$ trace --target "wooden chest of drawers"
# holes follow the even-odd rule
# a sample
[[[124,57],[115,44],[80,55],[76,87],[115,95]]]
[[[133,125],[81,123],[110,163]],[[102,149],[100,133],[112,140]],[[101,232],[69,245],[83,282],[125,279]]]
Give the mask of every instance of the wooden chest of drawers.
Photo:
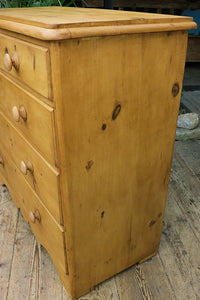
[[[71,8],[60,8],[6,9],[0,10],[0,181],[8,186],[12,196],[39,242],[47,249],[68,292],[74,299],[87,292],[100,282],[134,264],[155,255],[159,245],[172,157],[173,148],[182,84],[187,43],[187,30],[196,27],[191,18],[124,12]]]

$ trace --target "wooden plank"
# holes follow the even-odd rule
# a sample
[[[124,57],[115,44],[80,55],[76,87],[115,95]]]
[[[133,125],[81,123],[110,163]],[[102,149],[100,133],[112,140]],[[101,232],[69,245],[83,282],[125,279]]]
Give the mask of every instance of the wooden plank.
[[[177,202],[179,197],[171,184],[169,188],[167,204],[164,222],[163,233],[161,239],[161,243],[159,253],[162,262],[173,289],[175,293],[176,299],[186,300],[187,299],[199,299],[200,291],[200,274],[199,270],[200,264],[200,244],[196,236],[187,219],[187,214],[178,206]]]
[[[0,81],[1,85],[0,92],[0,98],[5,100],[0,102],[0,108],[3,113],[12,123],[28,140],[33,146],[36,146],[38,151],[54,166],[56,153],[54,136],[53,131],[53,109],[35,97],[8,78],[2,73],[0,73]],[[27,116],[26,120],[20,117],[19,113],[19,109],[22,104],[25,109]],[[12,112],[14,108],[17,108],[17,115],[18,119],[14,119]],[[40,120],[40,127],[38,130],[38,120]]]
[[[195,174],[200,181],[200,140],[188,140],[190,141],[175,142],[175,150],[184,161]]]
[[[12,199],[6,186],[1,185],[1,182],[0,184],[0,205],[8,201],[12,201]]]
[[[181,103],[191,112],[195,112],[199,114],[200,116],[200,91],[190,91],[188,92],[184,92],[181,99]]]
[[[144,294],[143,290],[139,284],[136,275],[136,266],[132,266],[134,267],[131,267],[125,271],[118,274],[115,277],[116,284],[119,296],[119,299],[128,300],[132,299],[134,294],[134,298],[139,300],[141,299],[142,300],[143,298],[143,294]],[[145,284],[146,286],[146,282],[145,280]]]
[[[32,283],[32,271],[33,271],[31,267],[35,258],[35,246],[34,248],[35,240],[33,235],[31,232],[30,226],[25,222],[21,214],[19,216],[19,220],[17,228],[16,236],[14,244],[14,251],[12,267],[9,285],[8,291],[8,295],[7,300],[18,299],[26,299],[30,286]]]
[[[155,253],[158,248],[162,225],[162,218],[164,210],[176,125],[177,114],[179,106],[180,94],[175,99],[171,93],[174,82],[179,82],[181,88],[186,50],[186,40],[182,40],[184,33],[172,33],[152,34],[145,35],[123,36],[119,40],[115,37],[87,39],[77,41],[63,42],[63,50],[52,58],[53,78],[59,86],[54,89],[56,109],[57,130],[59,141],[59,154],[61,158],[61,169],[66,170],[62,175],[61,183],[63,194],[66,200],[63,204],[65,222],[70,225],[71,229],[66,225],[66,235],[68,243],[73,248],[68,250],[69,274],[74,273],[74,286],[81,289],[79,295],[84,292],[86,284],[90,283],[90,287],[120,271]],[[113,118],[113,113],[120,105],[121,111],[117,118]],[[75,86],[77,78],[82,78],[78,90]],[[62,89],[62,104],[57,97]],[[58,81],[60,67],[63,80]],[[68,51],[68,62],[64,56],[65,50]],[[167,38],[169,49],[163,47]],[[142,66],[146,66],[141,76],[137,76],[142,71]],[[70,81],[64,79],[70,73]],[[76,46],[80,51],[77,59]],[[160,62],[155,65],[154,57]],[[130,57],[137,57],[137,60],[131,60]],[[163,65],[163,61],[168,61],[169,64]],[[159,111],[159,127],[157,112]],[[87,98],[87,104],[82,100]],[[66,147],[68,156],[64,153]],[[71,99],[67,103],[64,99]],[[66,181],[69,185],[66,190]],[[94,250],[88,252],[88,248]],[[86,68],[90,71],[85,73]]]
[[[63,290],[63,287],[57,272],[53,263],[48,253],[44,247],[43,247],[38,243],[37,242],[38,252],[38,279],[39,295],[39,299],[45,300],[54,299],[59,300],[63,300],[62,294]],[[71,300],[70,296],[68,299]]]
[[[142,282],[146,282],[146,284],[149,290],[150,299],[156,299],[163,300],[170,299],[168,300],[175,299],[174,291],[166,275],[165,270],[163,267],[162,262],[159,255],[159,250],[157,255],[155,256],[151,259],[146,262],[143,263],[137,267],[138,271],[138,274],[141,274],[141,280]],[[147,297],[142,297],[147,300]],[[160,247],[162,246],[161,244]]]
[[[166,276],[165,272],[158,254],[151,259],[141,264],[136,265],[121,273],[115,276],[116,283],[120,299],[127,300],[132,299],[134,294],[134,299],[158,299],[162,300],[169,299],[175,299],[172,288]]]
[[[114,24],[112,25],[127,24],[138,24],[138,17],[143,18],[139,20],[143,24],[147,23],[150,24],[155,21],[161,23],[165,22],[170,19],[174,22],[191,21],[192,20],[183,16],[182,18],[175,16],[152,14],[138,13],[138,12],[105,10],[104,11],[97,9],[78,8],[68,7],[39,7],[35,8],[30,8],[27,10],[26,8],[14,9],[4,9],[0,11],[0,19],[1,21],[5,20],[11,22],[13,27],[20,24],[27,25],[35,26],[43,28],[52,29],[66,28],[79,27],[97,26],[101,25],[104,26]],[[145,3],[140,6],[143,7],[148,7]],[[32,29],[36,31],[36,28]]]
[[[60,7],[40,7],[36,8],[29,8],[28,10],[23,8],[17,9],[4,9],[0,11],[0,27],[3,29],[37,38],[43,40],[61,40],[88,37],[128,34],[142,32],[155,32],[172,31],[194,29],[197,27],[192,18],[160,14],[153,14],[112,10],[88,9],[84,8]],[[39,14],[41,18],[37,18]]]
[[[16,228],[18,220],[18,210],[13,203],[7,193],[5,194],[8,201],[2,201],[2,192],[0,195],[0,252],[0,296],[1,300],[6,300],[7,298],[8,289],[10,278],[10,276],[13,260],[14,245],[16,232]]]
[[[174,192],[176,195],[177,203],[187,216],[187,219],[196,236],[200,241],[200,192],[199,194],[200,188],[200,182],[193,171],[189,169],[185,162],[175,150],[174,153],[174,158],[173,162],[171,175],[170,180],[170,185],[174,188]]]
[[[63,288],[56,270],[54,265],[49,255],[45,249],[36,241],[30,229],[30,226],[26,223],[21,215],[20,215],[17,232],[15,244],[15,249],[14,254],[11,274],[8,295],[8,300],[17,299],[27,299],[31,300],[36,299],[40,299],[47,300],[51,299],[62,300],[62,290]]]
[[[58,170],[52,167],[35,149],[2,113],[0,110],[0,130],[1,148],[2,156],[6,156],[9,152],[9,158],[21,172],[22,177],[28,182],[40,198],[46,207],[59,224],[61,221],[60,204],[59,179],[59,174]],[[33,168],[33,172],[27,169],[26,165],[29,160]],[[21,163],[23,167],[25,163],[25,169],[21,169]],[[9,180],[11,178],[8,173]],[[7,163],[9,164],[9,159]],[[27,172],[22,172],[24,170]]]
[[[187,62],[199,62],[200,60],[200,36],[189,36],[188,42],[187,59],[186,57]]]
[[[50,54],[48,49],[43,47],[28,43],[19,39],[12,38],[6,34],[0,34],[0,54],[2,58],[6,55],[7,54],[10,59],[12,58],[14,54],[17,55],[20,65],[18,70],[11,66],[11,70],[8,72],[8,69],[6,69],[4,64],[4,60],[2,59],[0,60],[0,67],[4,72],[9,73],[15,78],[31,88],[36,90],[39,93],[48,98],[52,98],[51,82],[50,63]],[[7,52],[5,53],[5,48]]]

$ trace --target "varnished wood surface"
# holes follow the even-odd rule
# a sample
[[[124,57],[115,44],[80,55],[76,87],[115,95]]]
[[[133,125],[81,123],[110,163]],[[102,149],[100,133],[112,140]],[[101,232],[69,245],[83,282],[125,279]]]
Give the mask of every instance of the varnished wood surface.
[[[144,24],[176,22],[180,22],[189,21],[189,22],[193,19],[188,17],[183,17],[172,15],[140,13],[136,12],[118,11],[107,10],[97,9],[77,8],[67,7],[41,7],[39,8],[31,8],[9,9],[2,9],[0,12],[0,19],[13,21],[14,22],[38,26],[51,29],[56,28],[71,27],[92,26],[96,26],[100,25],[104,26],[122,24]]]
[[[50,117],[55,120],[55,129],[52,125],[52,133],[55,137],[53,151],[57,148],[59,169],[49,164],[34,147],[34,141],[16,126],[4,112],[7,107],[3,106],[0,115],[1,158],[0,162],[2,183],[7,183],[16,204],[30,224],[38,239],[47,249],[52,257],[63,284],[71,296],[75,299],[93,289],[95,285],[136,263],[141,262],[155,255],[159,246],[168,186],[176,124],[181,93],[187,42],[187,29],[195,27],[191,19],[179,18],[171,23],[171,17],[163,17],[166,22],[157,22],[151,15],[144,20],[132,18],[135,24],[116,19],[112,24],[89,22],[90,26],[84,26],[64,28],[44,28],[37,24],[28,24],[25,16],[22,23],[9,20],[0,20],[0,27],[20,32],[17,39],[1,34],[3,48],[6,70],[2,71],[5,76],[11,79],[27,92],[29,78],[36,85],[31,88],[45,97],[54,100],[54,110]],[[70,40],[46,43],[35,39],[30,45],[31,37],[50,39],[53,31],[54,39],[70,38]],[[138,267],[136,272],[139,284],[143,285],[141,269]],[[22,120],[28,120],[29,116],[23,103]],[[15,121],[19,121],[17,105],[12,111]],[[147,287],[143,286],[148,299],[150,293]],[[40,68],[34,73],[37,62],[41,62]],[[38,122],[43,113],[36,113]],[[53,121],[46,126],[50,131]],[[93,37],[96,38],[78,39],[78,37]],[[14,85],[9,85],[14,94]],[[41,70],[38,78],[33,77]],[[42,76],[44,87],[39,81]],[[21,14],[20,10],[12,10]],[[29,35],[27,41],[24,34]],[[9,101],[7,94],[5,103]],[[79,23],[78,15],[75,20]],[[60,232],[55,231],[59,226]],[[39,22],[39,15],[35,18]],[[62,230],[58,223],[63,225]]]
[[[82,300],[92,300],[96,299],[101,300],[109,299],[116,300],[142,300],[147,299],[154,300],[179,299],[183,300],[200,298],[199,282],[200,280],[200,241],[199,190],[200,186],[199,175],[200,156],[199,158],[200,141],[187,141],[182,142],[176,142],[165,215],[160,247],[157,255],[148,261],[140,265],[134,266],[97,286],[94,291],[80,298]],[[64,289],[61,283],[51,259],[45,249],[37,243],[31,231],[13,202],[5,187],[1,187],[0,198],[0,222],[1,226],[0,237],[0,284],[1,300],[11,300],[15,299],[26,300],[70,300],[70,298]]]
[[[192,18],[176,16],[142,13],[135,12],[115,11],[104,10],[96,9],[56,7],[43,7],[39,8],[2,9],[0,12],[0,27],[4,29],[45,40],[58,40],[94,36],[116,35],[130,33],[184,30],[196,28],[196,24],[194,23]]]
[[[57,136],[61,171],[61,192],[64,221],[66,225],[66,241],[72,246],[68,250],[68,258],[69,274],[73,274],[72,279],[72,290],[74,297],[85,294],[88,283],[92,286],[130,266],[135,263],[155,254],[158,249],[166,198],[179,105],[186,52],[187,38],[187,32],[173,32],[130,36],[112,37],[103,38],[65,41],[60,45],[52,44],[52,71],[56,106],[55,115]],[[179,94],[173,92],[173,86],[179,84]],[[76,86],[77,78],[81,78],[78,90]],[[67,74],[71,77],[66,82]],[[67,59],[63,53],[68,53]],[[158,61],[155,65],[155,56]]]
[[[19,207],[25,220],[30,224],[32,231],[37,239],[47,250],[54,261],[58,270],[66,274],[67,272],[67,263],[65,249],[65,242],[64,231],[63,227],[58,224],[43,204],[39,198],[30,186],[24,179],[21,173],[16,167],[13,162],[9,160],[9,156],[3,151],[1,151],[4,158],[4,165],[3,169],[0,174],[0,181],[4,184],[8,186],[10,192],[13,196],[13,200],[17,207]],[[40,216],[40,222],[37,220],[35,223],[31,222],[30,213],[34,213],[38,209]],[[10,184],[10,175],[15,179]]]
[[[0,73],[0,108],[8,119],[11,121],[14,127],[18,128],[31,144],[50,162],[53,167],[56,163],[56,151],[55,147],[54,126],[54,110],[50,107],[44,103],[40,101],[29,92],[28,92],[23,88],[16,84],[10,79],[6,77],[4,73]],[[13,107],[17,107],[17,112],[23,104],[27,114],[26,120],[20,117],[18,122],[15,121],[12,113]]]
[[[19,169],[22,161],[26,166],[29,160],[33,166],[33,173],[27,170],[27,174],[23,175],[24,179],[29,183],[42,200],[45,205],[58,222],[59,224],[61,221],[60,203],[59,180],[59,172],[45,161],[43,157],[33,148],[13,126],[5,116],[0,111],[0,129],[1,149],[4,149],[5,153],[9,153],[9,157],[14,163],[17,169]],[[16,179],[10,177],[11,182]],[[19,190],[24,188],[19,186]]]
[[[19,81],[24,83],[38,92],[47,98],[52,98],[51,81],[50,67],[50,63],[49,50],[40,46],[28,43],[11,37],[6,34],[0,34],[0,69],[10,74],[14,77]],[[17,70],[13,65],[9,72],[5,67],[3,59],[6,53],[11,59],[15,55],[17,55],[19,62],[19,67]],[[41,73],[41,69],[43,70]]]

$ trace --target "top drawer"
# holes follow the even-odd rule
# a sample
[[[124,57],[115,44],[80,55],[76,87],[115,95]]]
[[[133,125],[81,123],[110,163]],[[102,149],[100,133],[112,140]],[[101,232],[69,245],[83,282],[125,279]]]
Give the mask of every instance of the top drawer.
[[[0,34],[0,68],[9,73],[17,79],[24,83],[39,93],[47,98],[51,99],[52,97],[51,83],[50,64],[50,57],[49,50],[46,48],[25,42],[12,37],[7,36]]]

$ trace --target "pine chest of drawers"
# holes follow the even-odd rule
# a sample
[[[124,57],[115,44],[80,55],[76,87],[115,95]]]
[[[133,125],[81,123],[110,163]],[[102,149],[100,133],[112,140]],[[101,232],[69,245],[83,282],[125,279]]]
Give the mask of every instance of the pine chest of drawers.
[[[171,165],[173,148],[182,84],[187,43],[187,29],[196,28],[191,18],[136,13],[73,8],[51,8],[0,9],[0,181],[8,186],[14,201],[31,227],[34,234],[38,240],[48,251],[67,290],[72,297],[76,298],[92,289],[96,284],[134,264],[152,256],[158,251]]]

